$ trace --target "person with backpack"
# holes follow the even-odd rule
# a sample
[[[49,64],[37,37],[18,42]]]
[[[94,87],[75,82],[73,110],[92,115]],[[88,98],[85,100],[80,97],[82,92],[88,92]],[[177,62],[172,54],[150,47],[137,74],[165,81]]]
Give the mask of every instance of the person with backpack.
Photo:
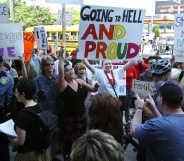
[[[22,79],[17,83],[15,91],[15,95],[18,101],[23,103],[25,108],[23,109],[19,112],[14,120],[15,124],[15,128],[17,135],[15,138],[9,137],[9,140],[13,143],[18,145],[17,153],[15,157],[15,161],[50,161],[49,157],[46,151],[48,147],[47,138],[46,139],[47,134],[44,125],[41,125],[41,122],[39,118],[40,117],[35,114],[39,114],[43,111],[42,110],[39,104],[36,103],[33,99],[36,92],[36,87],[32,80]]]

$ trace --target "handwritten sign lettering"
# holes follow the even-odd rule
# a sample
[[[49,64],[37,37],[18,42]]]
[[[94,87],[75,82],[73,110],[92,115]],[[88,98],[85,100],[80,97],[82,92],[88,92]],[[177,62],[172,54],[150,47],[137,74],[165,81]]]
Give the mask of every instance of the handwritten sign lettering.
[[[154,84],[153,82],[149,82],[137,80],[133,80],[132,83],[132,90],[140,96],[138,97],[145,98],[148,96],[148,92],[150,95],[153,95],[153,93],[156,89],[155,90]]]
[[[27,63],[28,62],[31,60],[33,48],[34,47],[35,37],[33,33],[31,32],[24,32],[24,59]]]
[[[77,58],[81,59],[85,58],[90,59],[100,59],[119,60],[123,60],[138,59],[139,47],[140,42],[141,44],[141,34],[142,34],[145,10],[128,9],[122,8],[103,7],[99,6],[92,6],[86,5],[88,6],[82,6],[80,15],[81,17],[80,23],[79,38],[79,47],[81,52],[77,56]]]
[[[22,55],[24,51],[23,39],[22,24],[20,23],[9,23],[7,24],[0,24],[0,56],[1,56],[5,59],[18,59],[19,56],[23,56]]]
[[[8,13],[8,8],[6,4],[0,4],[0,23],[8,23],[9,19],[8,21],[9,16]]]
[[[44,26],[36,26],[38,27],[34,27],[34,33],[36,37],[37,44],[37,48],[40,49],[48,49],[48,42],[46,32]]]

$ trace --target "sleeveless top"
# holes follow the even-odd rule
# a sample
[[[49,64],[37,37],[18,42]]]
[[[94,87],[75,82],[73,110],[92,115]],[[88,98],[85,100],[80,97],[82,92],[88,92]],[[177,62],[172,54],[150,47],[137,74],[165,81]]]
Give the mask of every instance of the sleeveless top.
[[[78,83],[78,87],[77,91],[74,91],[68,84],[67,86],[61,94],[63,99],[64,105],[63,110],[62,112],[64,116],[79,116],[84,115],[85,111],[85,109],[84,102],[87,96],[88,90],[77,82]]]

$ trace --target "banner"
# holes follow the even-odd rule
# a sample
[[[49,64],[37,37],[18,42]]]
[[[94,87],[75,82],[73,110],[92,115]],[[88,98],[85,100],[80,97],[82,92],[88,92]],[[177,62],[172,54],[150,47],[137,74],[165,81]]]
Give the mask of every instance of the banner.
[[[31,32],[24,32],[24,60],[27,62],[29,62],[31,59],[33,51],[34,46],[35,38],[34,34]]]
[[[0,56],[4,58],[5,59],[19,59],[19,56],[22,56],[24,51],[23,36],[22,27],[22,23],[10,23],[6,24],[0,24]]]
[[[174,46],[173,53],[175,57],[175,62],[184,62],[184,22],[183,24],[184,18],[184,14],[177,14],[175,15],[174,26]]]
[[[46,3],[55,3],[62,4],[60,3],[71,4],[82,4],[83,2],[83,0],[45,0]]]
[[[153,82],[149,82],[137,80],[133,80],[132,83],[132,89],[134,92],[135,93],[139,95],[139,97],[144,99],[144,98],[148,97],[148,93],[151,95],[153,95],[154,91],[156,90],[154,86],[155,86]]]
[[[47,36],[44,26],[37,26],[35,27],[34,28],[34,34],[36,38],[37,46],[38,49],[47,49],[45,50],[50,49],[48,47],[48,43]]]
[[[0,4],[0,23],[8,23],[9,21],[8,7],[7,4]]]
[[[139,46],[141,43],[141,38],[143,30],[145,10],[108,7],[97,6],[85,5],[87,6],[82,6],[80,16],[80,22],[79,37],[78,41],[79,43],[78,47],[80,51],[77,56],[78,59],[95,59],[124,60],[128,60],[132,59],[137,60],[139,59]]]

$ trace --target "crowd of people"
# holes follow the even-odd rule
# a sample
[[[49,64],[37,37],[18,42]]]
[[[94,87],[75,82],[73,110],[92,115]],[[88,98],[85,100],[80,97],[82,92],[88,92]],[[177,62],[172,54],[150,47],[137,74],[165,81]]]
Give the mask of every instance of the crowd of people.
[[[141,149],[139,153],[143,153],[138,160],[143,161],[171,161],[175,160],[180,161],[184,160],[184,156],[181,151],[184,146],[184,131],[182,122],[184,118],[183,108],[183,100],[184,78],[183,74],[184,68],[184,63],[174,63],[156,56],[151,56],[147,59],[141,59],[137,61],[119,62],[112,62],[109,60],[102,61],[101,64],[94,65],[87,60],[76,60],[76,57],[70,60],[63,56],[64,51],[62,47],[57,53],[58,55],[40,53],[38,49],[34,49],[32,58],[30,62],[24,62],[23,58],[13,61],[4,60],[0,56],[0,124],[11,118],[15,123],[15,130],[18,137],[10,137],[0,132],[0,161],[10,161],[9,148],[9,143],[16,144],[16,152],[15,161],[55,161],[59,160],[58,155],[60,152],[64,157],[64,161],[83,161],[88,160],[99,161],[103,160],[108,161],[113,160],[124,161],[123,141],[123,129],[122,122],[124,115],[126,121],[130,121],[130,108],[135,108],[135,114],[131,122],[130,132],[133,137],[137,138]],[[30,113],[24,111],[32,109],[39,111],[49,111],[58,117],[57,134],[48,148],[41,148],[37,146],[40,140],[37,119]],[[132,80],[137,79],[143,81],[154,82],[156,91],[152,96],[148,94],[148,98],[144,100],[137,95],[132,93]],[[125,75],[126,71],[126,96],[120,96],[118,90],[121,80]],[[115,69],[112,67],[120,64],[120,67]],[[92,76],[96,80],[95,83],[91,81]],[[132,105],[134,98],[136,99]],[[80,50],[75,51],[80,52]]]

